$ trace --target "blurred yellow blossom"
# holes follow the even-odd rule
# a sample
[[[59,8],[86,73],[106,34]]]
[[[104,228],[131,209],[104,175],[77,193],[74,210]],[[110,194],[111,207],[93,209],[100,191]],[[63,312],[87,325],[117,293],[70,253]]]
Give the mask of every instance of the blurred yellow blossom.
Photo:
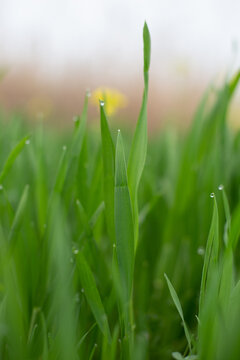
[[[117,90],[115,89],[100,87],[95,90],[92,94],[91,99],[91,103],[94,105],[99,106],[99,101],[104,101],[105,105],[104,107],[107,115],[112,115],[116,113],[119,108],[125,108],[127,104],[127,100],[126,96]]]

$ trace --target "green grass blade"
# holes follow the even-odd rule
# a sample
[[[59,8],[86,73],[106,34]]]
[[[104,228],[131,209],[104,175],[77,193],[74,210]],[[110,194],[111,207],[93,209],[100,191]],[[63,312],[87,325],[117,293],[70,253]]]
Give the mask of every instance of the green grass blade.
[[[71,252],[69,237],[70,237],[65,211],[59,195],[55,195],[52,202],[49,214],[49,231],[48,236],[49,268],[51,275],[50,285],[51,287],[51,307],[53,334],[53,341],[56,352],[59,352],[59,359],[64,360],[70,358],[75,359],[77,350],[76,327],[76,317],[71,274],[72,269],[69,261]]]
[[[230,209],[228,199],[223,185],[219,185],[218,189],[222,192],[223,201],[224,209],[226,220],[226,222],[224,232],[224,242],[227,247],[229,238],[229,233],[231,226],[231,220]]]
[[[143,31],[144,51],[144,89],[142,103],[140,112],[130,152],[128,164],[128,175],[129,187],[131,198],[133,210],[134,229],[135,243],[136,247],[138,236],[138,203],[137,198],[138,188],[144,167],[146,158],[147,150],[147,110],[148,88],[148,73],[150,64],[150,60],[151,42],[149,31],[146,23],[145,22]]]
[[[80,155],[86,131],[87,112],[88,106],[88,95],[86,95],[83,110],[81,116],[75,123],[75,129],[73,137],[71,146],[68,151],[67,148],[64,144],[63,148],[63,152],[60,159],[58,170],[54,187],[54,192],[61,193],[64,186],[66,182],[70,182],[72,184],[73,179],[75,179],[76,171],[77,171],[78,159]]]
[[[95,327],[96,325],[96,323],[94,323],[90,328],[81,338],[78,343],[77,348],[81,348],[80,347],[87,337]]]
[[[185,321],[181,304],[177,294],[173,286],[168,278],[166,274],[164,274],[171,296],[178,312],[182,321],[185,334],[190,352],[191,352],[192,347],[191,344],[191,338],[187,325]]]
[[[202,275],[200,292],[199,307],[199,317],[201,321],[201,317],[200,317],[203,305],[206,289],[207,287],[208,277],[211,276],[211,271],[215,269],[217,265],[218,260],[219,242],[219,222],[217,202],[214,194],[213,193],[214,199],[214,204],[212,220],[206,247]]]
[[[53,192],[57,193],[61,193],[65,179],[67,169],[68,165],[67,147],[64,145],[62,149],[62,153],[60,159],[58,167],[58,169],[54,186],[53,191]],[[52,195],[53,197],[53,194]]]
[[[233,255],[232,248],[228,247],[225,251],[222,270],[221,278],[220,283],[219,298],[221,303],[223,307],[223,309],[226,309],[228,305],[233,286],[233,269],[234,271],[233,264]]]
[[[229,233],[229,243],[231,244],[233,251],[236,249],[239,239],[240,233],[240,225],[239,227],[240,221],[240,204],[238,204],[233,212],[231,220],[231,225]]]
[[[110,331],[107,318],[102,302],[99,292],[97,288],[95,280],[91,270],[82,252],[80,252],[76,255],[76,259],[80,281],[83,287],[85,296],[95,318],[98,325],[104,336],[106,336],[109,342],[111,342],[111,338]]]
[[[229,86],[230,97],[232,95],[233,95],[239,82],[240,78],[240,70],[238,70],[236,74],[233,77],[229,83],[228,87]]]
[[[12,167],[14,163],[15,160],[21,152],[25,146],[26,144],[26,142],[28,142],[30,137],[31,136],[27,135],[19,141],[19,142],[10,153],[6,161],[0,174],[0,184],[1,184]]]
[[[29,190],[29,185],[27,184],[24,189],[17,208],[13,221],[11,227],[8,238],[9,242],[12,243],[14,236],[21,225],[21,223],[23,219],[26,206],[28,198]]]
[[[104,196],[104,200],[106,208],[106,219],[109,235],[113,243],[115,242],[114,214],[114,185],[115,163],[115,150],[113,142],[107,120],[103,105],[100,104],[101,131],[102,147],[103,171]]]
[[[129,191],[128,186],[126,167],[124,151],[122,139],[120,131],[118,131],[116,150],[116,157],[115,164],[116,168],[115,173],[115,226],[116,246],[116,250],[120,276],[122,284],[123,296],[124,302],[128,303],[130,300],[132,290],[134,259],[134,239],[132,215],[132,211]]]

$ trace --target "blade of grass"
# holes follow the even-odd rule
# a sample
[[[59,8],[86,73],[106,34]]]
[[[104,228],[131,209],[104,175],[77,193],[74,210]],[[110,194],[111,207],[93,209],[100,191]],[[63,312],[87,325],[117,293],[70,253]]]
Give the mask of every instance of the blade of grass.
[[[85,296],[95,318],[98,325],[104,336],[106,336],[109,342],[111,342],[111,336],[107,316],[104,309],[100,295],[98,291],[94,277],[90,268],[82,252],[80,252],[76,255],[76,259],[80,281],[83,287]]]
[[[106,208],[106,219],[108,231],[110,237],[113,243],[115,242],[114,214],[114,183],[115,161],[115,150],[108,123],[104,109],[104,106],[102,102],[100,102],[100,108],[101,130],[102,148],[103,170],[104,197],[104,200]]]
[[[133,325],[132,294],[134,267],[134,233],[131,202],[128,185],[124,151],[120,129],[118,131],[116,150],[115,171],[115,196],[114,200],[115,212],[115,227],[116,247],[116,251],[121,292],[120,294],[122,314],[124,321],[125,335],[123,339],[123,353],[124,359],[131,359],[132,348],[133,344],[133,335],[132,331]],[[117,291],[119,286],[115,286]]]
[[[122,283],[123,298],[126,303],[130,301],[132,289],[134,261],[134,236],[133,231],[132,210],[128,185],[124,151],[120,129],[118,131],[116,150],[116,158],[115,162],[116,166],[115,177],[115,226],[116,246],[116,250],[120,275]]]
[[[21,152],[25,146],[27,141],[29,141],[30,135],[27,135],[19,141],[19,142],[13,149],[10,153],[6,161],[0,174],[0,184],[2,183],[6,176],[9,172],[13,165],[15,160]]]
[[[128,173],[129,189],[132,203],[133,213],[134,228],[135,246],[136,248],[138,237],[138,204],[137,197],[138,189],[145,163],[147,151],[147,110],[148,88],[148,75],[150,63],[150,59],[151,43],[150,35],[147,24],[145,22],[143,30],[144,54],[144,89],[142,103],[140,112],[134,135],[133,141],[131,146],[129,158],[128,163]]]
[[[187,340],[190,353],[191,353],[192,347],[191,342],[191,338],[187,325],[185,321],[181,304],[177,294],[173,286],[168,278],[166,274],[164,274],[165,278],[167,282],[168,287],[173,301],[179,314],[182,321],[183,326],[185,334]]]
[[[8,238],[9,243],[12,243],[15,235],[21,225],[22,220],[24,216],[24,213],[26,206],[28,198],[29,190],[29,185],[27,184],[24,189],[17,208],[10,230]]]
[[[200,291],[199,308],[199,317],[201,321],[201,313],[205,296],[207,285],[208,278],[213,268],[217,266],[219,246],[219,224],[218,211],[217,202],[214,194],[213,193],[214,201],[213,214],[212,218],[211,225],[207,242],[205,254],[202,275]]]

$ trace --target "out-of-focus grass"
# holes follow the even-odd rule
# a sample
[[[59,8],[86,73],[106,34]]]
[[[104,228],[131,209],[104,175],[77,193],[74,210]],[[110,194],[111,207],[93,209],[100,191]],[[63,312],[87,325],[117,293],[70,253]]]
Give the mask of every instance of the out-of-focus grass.
[[[122,134],[112,130],[107,118],[104,104],[100,103],[100,116],[99,131],[93,132],[87,128],[88,95],[81,115],[75,118],[73,134],[59,134],[48,131],[40,124],[29,133],[27,125],[15,116],[6,123],[1,115],[0,155],[0,358],[10,360],[21,359],[72,359],[133,360],[182,358],[207,360],[240,359],[240,324],[238,320],[240,312],[239,256],[240,214],[240,132],[231,132],[226,121],[230,102],[240,77],[239,73],[214,93],[216,101],[208,103],[213,90],[206,91],[190,128],[184,135],[173,128],[167,128],[160,133],[153,135],[147,146],[147,106],[148,74],[150,59],[150,37],[146,24],[144,30],[144,87],[142,107],[133,139],[123,128]]]

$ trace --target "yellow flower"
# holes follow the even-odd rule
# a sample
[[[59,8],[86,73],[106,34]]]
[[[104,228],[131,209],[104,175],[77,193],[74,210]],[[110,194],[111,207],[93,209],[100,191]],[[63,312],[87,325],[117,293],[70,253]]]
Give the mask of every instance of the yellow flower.
[[[91,103],[94,105],[99,106],[99,101],[104,101],[105,106],[104,107],[106,114],[110,116],[111,115],[115,114],[118,109],[126,107],[127,103],[127,99],[125,95],[119,92],[118,90],[114,89],[107,88],[101,87],[102,88],[97,88],[92,94],[91,99]]]

